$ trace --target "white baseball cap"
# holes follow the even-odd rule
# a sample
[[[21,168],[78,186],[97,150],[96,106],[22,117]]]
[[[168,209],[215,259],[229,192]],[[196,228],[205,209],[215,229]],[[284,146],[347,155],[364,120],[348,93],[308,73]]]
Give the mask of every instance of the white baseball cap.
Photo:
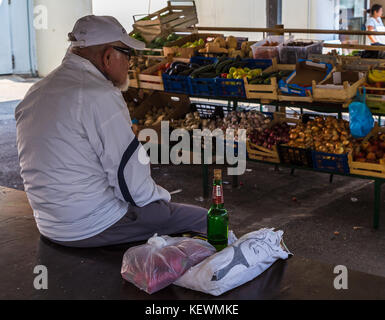
[[[77,41],[71,41],[73,47],[87,47],[120,41],[129,47],[137,50],[141,50],[145,49],[145,43],[137,40],[129,36],[123,26],[120,24],[118,20],[111,16],[101,16],[89,15],[81,18],[76,22],[72,32],[67,35],[71,38],[75,38]]]

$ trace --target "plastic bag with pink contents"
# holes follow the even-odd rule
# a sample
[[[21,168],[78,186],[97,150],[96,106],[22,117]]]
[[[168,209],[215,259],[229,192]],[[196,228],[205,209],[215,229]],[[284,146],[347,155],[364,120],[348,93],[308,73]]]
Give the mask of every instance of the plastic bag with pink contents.
[[[156,234],[150,238],[146,244],[130,248],[124,253],[121,271],[122,277],[147,293],[151,294],[160,290],[171,284],[182,275],[190,268],[199,263],[216,252],[215,248],[207,242],[202,240],[183,237],[158,236]]]

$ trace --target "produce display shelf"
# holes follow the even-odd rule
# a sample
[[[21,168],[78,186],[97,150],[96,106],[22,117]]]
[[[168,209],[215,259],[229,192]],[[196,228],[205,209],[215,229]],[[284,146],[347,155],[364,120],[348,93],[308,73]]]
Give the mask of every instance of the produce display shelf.
[[[338,114],[338,118],[342,119],[344,113],[348,113],[348,107],[352,100],[356,86],[360,85],[362,81],[349,87],[345,85],[341,92],[334,91],[329,94],[322,86],[315,96],[305,97],[301,100],[295,97],[280,96],[274,85],[248,88],[245,81],[246,96],[224,96],[218,93],[215,95],[192,91],[190,97],[207,101],[216,100],[221,101],[227,101],[229,106],[232,105],[234,110],[239,110],[238,104],[259,104],[262,112],[264,106],[275,107],[275,111],[280,111],[285,108],[299,109],[301,114],[306,110],[323,114]],[[322,155],[318,162],[322,164],[318,169],[306,167],[288,163],[275,163],[268,159],[246,159],[250,161],[289,168],[293,170],[298,169],[329,174],[332,180],[333,175],[337,175],[370,180],[374,180],[374,213],[373,222],[374,228],[378,228],[379,224],[380,198],[381,185],[385,183],[384,170],[375,164],[371,165],[354,162],[350,154],[341,156],[343,164],[339,166],[335,163],[326,163],[330,160],[330,155]],[[314,53],[310,46],[301,48],[285,47],[281,52],[284,56],[283,63],[293,63],[294,61],[289,61],[292,57],[301,58],[310,58],[317,56],[319,61],[341,65],[340,58],[342,62],[342,70],[359,71],[367,71],[373,66],[381,65],[384,61],[380,59],[367,59],[354,57],[330,56],[322,54],[318,48],[322,48],[322,42],[314,41]],[[278,33],[282,35],[294,33],[310,33],[321,34],[326,33],[359,35],[357,33],[368,34],[361,31],[348,31],[295,29],[251,28],[255,32],[263,32],[264,38],[266,33],[279,31]],[[384,97],[380,94],[370,96],[369,103],[373,115],[378,117],[381,125],[381,116],[384,117],[385,108],[382,104]],[[251,29],[237,28],[197,27],[197,31],[222,32],[250,32]],[[335,48],[340,48],[374,50],[384,51],[381,47],[351,45],[326,45]],[[208,165],[202,164],[204,197],[208,197]],[[233,186],[239,185],[234,182],[239,178],[234,175]],[[266,150],[262,150],[262,156],[264,156]],[[265,96],[265,92],[269,94],[269,97]],[[302,56],[302,52],[307,54]],[[372,176],[367,173],[371,172]]]
[[[379,217],[381,205],[381,187],[385,182],[385,178],[378,177],[346,172],[340,172],[326,168],[319,170],[312,168],[283,163],[275,163],[271,161],[266,161],[248,158],[247,161],[262,163],[283,167],[291,168],[293,170],[298,169],[329,174],[332,180],[333,175],[337,175],[374,181],[374,203],[373,226],[374,229],[378,229],[379,225]],[[331,113],[338,114],[338,118],[342,119],[342,113],[347,113],[348,111],[346,103],[326,102],[314,102],[310,103],[302,102],[297,102],[275,101],[267,104],[271,106],[275,106],[277,112],[281,107],[291,107],[301,109],[301,114],[304,109],[320,113]],[[250,99],[238,97],[206,96],[204,95],[191,94],[189,96],[192,98],[208,100],[214,100],[232,102],[234,111],[238,109],[238,103],[249,103],[267,105],[260,99]],[[209,196],[208,169],[209,165],[205,164],[202,164],[202,175],[203,197],[206,198]],[[233,186],[236,186],[238,177],[234,176]],[[373,112],[373,115],[381,117],[383,114]]]

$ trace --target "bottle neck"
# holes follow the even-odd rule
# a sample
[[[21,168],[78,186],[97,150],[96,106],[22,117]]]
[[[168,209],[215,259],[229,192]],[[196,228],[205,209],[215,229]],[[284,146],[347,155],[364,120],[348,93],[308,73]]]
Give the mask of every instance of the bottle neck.
[[[213,185],[213,195],[212,193],[213,199],[213,205],[217,206],[219,208],[223,208],[224,204],[223,190],[222,181],[220,180],[214,180]]]

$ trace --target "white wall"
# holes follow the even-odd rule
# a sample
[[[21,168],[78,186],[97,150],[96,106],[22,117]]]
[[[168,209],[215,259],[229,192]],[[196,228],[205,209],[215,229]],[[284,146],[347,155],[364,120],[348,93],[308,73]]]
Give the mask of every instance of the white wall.
[[[259,27],[263,28],[266,27],[266,4],[265,0],[240,0],[236,1],[232,0],[196,0],[199,23],[200,26],[211,27]],[[262,38],[262,33],[241,33],[231,32],[226,34],[230,34],[236,36],[247,37],[251,40],[258,40]]]
[[[309,21],[309,0],[282,0],[282,23],[285,28],[310,28]],[[293,34],[297,38],[304,38],[304,39],[308,38],[307,35],[297,34]]]
[[[310,28],[313,29],[339,29],[338,19],[339,17],[339,6],[337,6],[335,0],[311,0],[310,11],[311,12],[310,19]],[[323,35],[313,35],[312,38],[317,39],[328,40],[332,40],[337,39],[337,36],[331,34],[327,35]]]
[[[138,15],[152,13],[161,9],[167,6],[167,0],[150,0],[152,1],[144,0],[92,0],[92,6],[93,14],[98,15],[109,15],[113,16],[121,23],[128,33],[132,31],[133,19],[133,15]]]
[[[42,5],[47,8],[47,29],[36,29],[36,39],[37,65],[39,76],[45,76],[58,66],[59,66],[64,56],[69,45],[67,34],[72,30],[75,23],[79,18],[85,15],[91,14],[92,10],[92,6],[91,0],[34,0],[34,6]],[[37,13],[35,17],[39,16]]]
[[[338,29],[338,25],[336,26],[335,8],[336,4],[336,0],[282,0],[282,22],[286,28],[313,29]],[[314,39],[331,40],[335,39],[334,35],[300,34],[292,34],[297,38],[303,38],[305,39],[309,38]]]
[[[204,26],[239,27],[266,27],[266,13],[265,0],[195,0],[199,22],[199,25]],[[167,0],[143,0],[139,1],[115,0],[92,0],[93,9],[93,13],[97,15],[111,15],[117,18],[122,24],[128,32],[132,32],[133,15],[142,14],[146,14],[154,12],[167,6]],[[262,38],[262,34],[258,34],[236,33],[232,32],[231,35],[247,37],[251,39],[258,39]],[[151,5],[149,10],[149,3]]]

